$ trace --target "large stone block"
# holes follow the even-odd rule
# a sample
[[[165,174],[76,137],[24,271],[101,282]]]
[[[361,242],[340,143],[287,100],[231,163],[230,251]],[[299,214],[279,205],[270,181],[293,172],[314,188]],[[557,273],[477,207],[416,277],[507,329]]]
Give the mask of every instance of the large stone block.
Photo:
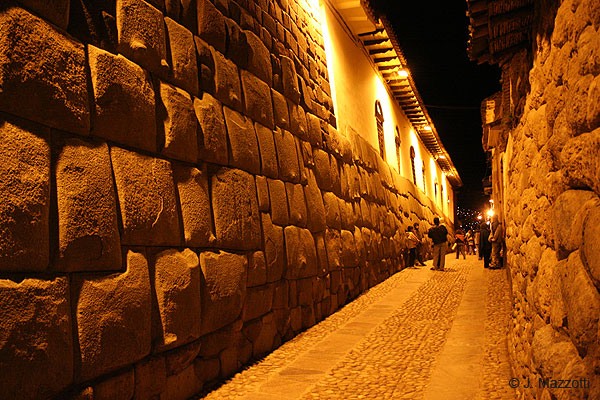
[[[263,251],[258,251],[249,255],[249,261],[248,274],[247,287],[251,287],[263,285],[267,282],[267,270],[266,259]]]
[[[300,91],[298,82],[296,69],[293,60],[285,56],[281,56],[282,79],[284,92],[285,96],[296,104],[299,104],[300,100]]]
[[[200,80],[199,81],[201,91],[209,92],[214,95],[216,91],[215,79],[214,79],[216,68],[212,53],[211,47],[205,42],[197,36],[194,36],[197,54],[197,60]]]
[[[0,113],[0,160],[0,211],[0,270],[13,272],[22,271],[40,271],[46,269],[49,263],[49,219],[50,197],[50,154],[49,129],[26,121],[17,119]]]
[[[134,382],[135,386],[133,400],[144,400],[163,393],[166,389],[166,371],[165,358],[161,356],[145,360],[135,365],[134,372]]]
[[[208,93],[203,93],[200,99],[194,97],[194,107],[201,129],[198,135],[198,155],[200,160],[206,161],[223,165],[228,165],[228,159],[227,132],[221,103]]]
[[[271,178],[278,178],[278,171],[277,156],[275,146],[274,138],[272,130],[258,123],[255,123],[255,129],[260,150],[261,166],[261,170],[262,174]]]
[[[246,35],[235,21],[227,18],[226,17],[225,22],[227,30],[227,51],[225,54],[227,58],[231,60],[240,68],[247,69],[249,50]]]
[[[600,259],[597,254],[600,254],[600,207],[596,206],[589,211],[584,220],[583,235],[583,245],[581,248],[581,253],[582,259],[587,267],[591,276],[595,280],[597,287],[600,282]]]
[[[216,239],[213,232],[212,214],[207,174],[206,167],[198,168],[175,164],[173,167],[174,173],[174,177],[179,196],[182,217],[184,236],[186,246],[195,247],[207,247],[211,246],[215,243]]]
[[[65,271],[104,270],[121,270],[121,252],[115,192],[108,145],[100,142],[89,142],[74,138],[67,138],[57,143],[56,172],[56,189],[58,216],[58,251],[55,269]]]
[[[306,227],[307,223],[307,209],[303,186],[299,184],[295,184],[288,182],[285,183],[289,210],[290,223],[302,227]]]
[[[274,288],[273,283],[261,286],[248,288],[246,291],[246,298],[243,313],[243,320],[248,321],[264,315],[271,311],[273,304],[273,298]]]
[[[73,282],[76,295],[75,313],[77,320],[76,334],[78,335],[80,369],[76,376],[82,380],[87,380],[136,362],[150,353],[151,339],[151,292],[148,265],[144,255],[130,250],[127,254],[127,270],[123,273],[104,276],[94,276],[74,275]]]
[[[116,56],[89,44],[88,49],[95,108],[94,126],[92,133],[97,136],[126,145],[152,152],[156,151],[155,95],[148,75],[143,69],[120,55]]]
[[[340,232],[336,230],[330,229],[326,229],[325,240],[329,270],[332,271],[341,269],[342,265],[341,258],[342,250],[342,246]]]
[[[356,247],[355,241],[352,232],[345,230],[341,230],[342,250],[342,264],[344,268],[353,267],[358,266],[358,253]]]
[[[84,46],[58,32],[49,24],[19,7],[4,7],[0,14],[0,79],[2,86],[2,96],[0,96],[0,110],[8,112],[59,129],[83,135],[89,134],[90,121]],[[45,10],[49,5],[43,2]],[[29,1],[40,5],[42,2]]]
[[[568,190],[560,195],[554,202],[552,210],[552,222],[554,234],[554,241],[557,248],[570,253],[580,247],[583,239],[583,227],[584,219],[587,214],[587,210],[593,206],[600,204],[597,196],[592,191],[580,190]]]
[[[197,22],[198,36],[208,43],[210,44],[222,54],[226,54],[226,39],[227,35],[224,16],[219,11],[209,0],[197,0]]]
[[[261,40],[252,31],[246,30],[244,32],[249,49],[248,60],[248,70],[265,82],[268,86],[272,86],[272,78],[273,74],[270,53]]]
[[[308,141],[315,147],[322,147],[322,138],[320,121],[318,117],[310,113],[306,113]]]
[[[165,25],[162,12],[151,5],[142,0],[117,0],[116,13],[116,18],[118,37],[118,49],[120,53],[146,69],[163,77],[167,75],[169,66],[167,60]]]
[[[323,195],[323,201],[325,209],[327,226],[330,228],[341,229],[340,203],[339,199],[331,192],[325,192]]]
[[[168,376],[178,374],[192,364],[195,358],[198,357],[202,347],[202,340],[196,340],[186,345],[178,347],[168,352],[164,353],[165,359],[166,375]]]
[[[318,186],[312,170],[307,170],[307,184],[304,188],[306,202],[308,215],[307,224],[308,229],[312,232],[321,232],[325,230],[326,226],[326,211],[320,189]]]
[[[221,101],[224,104],[238,111],[242,112],[242,100],[241,85],[237,66],[232,62],[228,60],[220,53],[211,49],[213,58],[215,65],[215,72],[214,76],[215,88],[215,97]],[[205,2],[209,0],[201,0]]]
[[[277,126],[282,129],[286,130],[290,130],[290,119],[288,107],[286,98],[281,94],[274,89],[271,89],[272,98],[274,114],[274,121]]]
[[[176,246],[180,245],[181,241],[175,191],[170,161],[147,156],[117,147],[111,147],[111,157],[122,218],[123,230],[121,240],[122,244],[131,245],[153,245]]]
[[[229,162],[231,166],[236,167],[255,174],[260,174],[260,154],[256,135],[252,121],[238,112],[224,106],[224,114],[227,127],[230,149],[230,155]]]
[[[159,328],[156,339],[155,348],[160,351],[183,345],[200,337],[201,326],[200,270],[197,255],[189,249],[181,251],[170,249],[161,252],[156,255],[154,266],[154,284],[160,321],[156,321]]]
[[[4,398],[25,399],[50,398],[73,381],[73,353],[71,315],[69,301],[69,281],[67,277],[58,277],[51,280],[25,279],[18,283],[10,280],[0,280],[0,319],[1,323],[0,338],[0,367],[3,372],[0,376],[0,396]]]
[[[287,269],[285,275],[286,279],[296,279],[315,276],[317,273],[317,258],[314,240],[309,230],[293,226],[289,226],[284,229],[287,263]]]
[[[299,106],[288,100],[288,104],[290,123],[290,131],[296,136],[301,139],[305,141],[309,140],[307,128],[307,124],[306,117],[304,110]]]
[[[246,290],[247,269],[248,265],[247,258],[244,256],[223,252],[214,253],[210,252],[202,252],[199,257],[202,273],[201,286],[202,310],[202,334],[212,332],[233,322],[239,317],[245,300]]]
[[[277,156],[279,167],[279,177],[283,180],[295,183],[300,183],[300,173],[296,143],[293,135],[288,131],[277,129],[274,134],[277,152]]]
[[[18,0],[25,7],[45,19],[66,31],[69,19],[69,0]]]
[[[198,135],[199,127],[192,101],[188,93],[181,89],[165,83],[161,81],[159,84],[159,92],[162,103],[157,112],[158,116],[158,120],[162,122],[162,132],[164,135],[164,142],[161,152],[164,156],[193,163],[197,162],[198,156],[197,148],[198,144]]]
[[[239,170],[222,168],[211,178],[212,198],[216,235],[219,246],[228,249],[237,249],[248,250],[260,248],[261,232],[255,183],[252,175]]]
[[[268,185],[267,178],[263,176],[255,176],[256,186],[258,201],[258,205],[259,211],[264,212],[270,212],[270,205]]]
[[[331,173],[331,163],[329,158],[329,154],[322,150],[317,148],[313,149],[313,157],[315,165],[315,177],[319,186],[323,190],[328,191],[332,191],[333,187]]]
[[[271,95],[271,89],[267,84],[248,71],[242,70],[241,73],[241,79],[244,96],[244,99],[246,114],[256,121],[257,121],[273,130],[274,127],[273,107],[270,93]]]
[[[93,399],[132,399],[135,391],[135,386],[134,369],[130,368],[114,376],[104,379],[100,382],[93,384]]]
[[[197,62],[196,49],[193,35],[188,29],[167,17],[165,21],[167,31],[170,53],[170,62],[171,68],[169,76],[169,80],[177,86],[184,89],[193,95],[197,96],[199,92],[198,67]]]
[[[268,179],[268,184],[271,207],[271,215],[273,223],[284,226],[289,224],[289,210],[285,183],[279,180],[274,180]]]
[[[562,150],[560,156],[562,163],[562,168],[567,178],[569,184],[574,187],[590,187],[598,194],[600,194],[600,160],[597,155],[600,153],[600,128],[595,130],[569,139]]]
[[[284,239],[283,228],[272,224],[269,214],[262,214],[262,226],[264,237],[264,241],[265,257],[267,273],[267,282],[274,282],[280,280],[282,276],[285,263],[285,258]]]

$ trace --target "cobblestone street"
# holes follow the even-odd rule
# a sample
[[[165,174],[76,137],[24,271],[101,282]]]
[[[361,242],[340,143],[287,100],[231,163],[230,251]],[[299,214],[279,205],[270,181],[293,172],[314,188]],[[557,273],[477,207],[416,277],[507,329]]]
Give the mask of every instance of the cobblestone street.
[[[468,256],[466,260],[458,260],[448,254],[445,272],[430,271],[431,261],[424,267],[403,270],[367,292],[325,320],[301,334],[266,357],[233,377],[223,385],[199,399],[334,399],[514,399],[516,393],[507,385],[511,375],[506,345],[506,332],[510,310],[506,270],[486,270],[476,256]]]

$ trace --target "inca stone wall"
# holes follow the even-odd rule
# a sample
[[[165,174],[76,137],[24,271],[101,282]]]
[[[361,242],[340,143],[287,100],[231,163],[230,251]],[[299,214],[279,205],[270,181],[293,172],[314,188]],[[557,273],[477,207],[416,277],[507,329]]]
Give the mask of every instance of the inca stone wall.
[[[402,267],[405,227],[419,220],[425,230],[438,210],[416,187],[393,171],[360,136],[345,137],[336,131],[319,22],[306,6],[293,0],[196,0],[70,0],[0,1],[0,340],[0,398],[183,399],[228,376],[253,359],[267,353]]]
[[[511,108],[518,117],[508,139],[504,158],[506,231],[507,256],[512,278],[512,290],[514,298],[513,322],[509,337],[509,348],[517,377],[530,378],[533,389],[519,389],[526,399],[553,399],[600,398],[600,174],[600,2],[592,0],[538,1],[538,11],[542,11],[534,51],[530,57],[523,52],[515,56],[504,68],[511,85]],[[587,379],[590,386],[579,390],[538,388],[539,379]]]

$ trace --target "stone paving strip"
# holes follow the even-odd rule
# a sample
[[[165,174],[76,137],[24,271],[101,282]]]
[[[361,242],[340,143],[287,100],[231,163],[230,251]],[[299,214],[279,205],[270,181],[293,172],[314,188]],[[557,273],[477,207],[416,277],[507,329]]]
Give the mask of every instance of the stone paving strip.
[[[476,333],[481,339],[470,348],[478,348],[477,356],[464,355],[460,363],[469,362],[471,386],[461,393],[474,394],[482,387],[491,393],[503,389],[505,368],[498,368],[494,362],[502,353],[506,358],[505,338],[503,354],[501,346],[491,351],[487,350],[500,333],[484,334],[484,330],[493,325],[498,328],[499,324],[489,321],[491,315],[498,317],[503,312],[508,316],[508,311],[490,310],[508,289],[496,276],[487,284],[497,284],[492,290],[497,298],[486,301],[484,271],[474,256],[465,261],[448,260],[446,272],[431,271],[427,268],[403,270],[370,290],[325,320],[285,344],[268,356],[233,377],[219,388],[198,399],[304,399],[423,399],[429,386],[448,385],[448,375],[442,372],[443,366],[457,364],[451,358],[453,354],[444,348],[447,338],[453,347],[459,346],[465,333],[469,334],[469,322],[475,315]],[[482,371],[481,365],[487,362],[494,365]],[[483,353],[484,341],[486,348],[485,357]],[[462,306],[463,292],[466,301]],[[429,389],[428,394],[436,392]],[[494,396],[489,398],[508,398]]]

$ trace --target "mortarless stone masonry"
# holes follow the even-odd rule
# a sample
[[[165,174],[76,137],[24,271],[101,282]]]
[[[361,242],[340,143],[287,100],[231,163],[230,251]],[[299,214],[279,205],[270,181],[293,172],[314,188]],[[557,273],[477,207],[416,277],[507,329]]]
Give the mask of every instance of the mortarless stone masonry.
[[[342,135],[335,130],[321,27],[303,0],[252,1],[74,0],[0,2],[0,226],[0,398],[185,398],[230,375],[322,318],[403,267],[404,229],[418,220],[425,230],[440,210],[410,182],[393,171],[366,141],[356,134]],[[598,267],[590,256],[597,249],[591,241],[598,216],[592,207],[584,225],[585,235],[580,253],[598,280]],[[588,320],[576,318],[576,345],[592,339]],[[574,142],[568,158],[579,163],[580,147]],[[572,172],[572,179],[585,182],[593,177]],[[569,272],[584,282],[582,270]],[[565,302],[567,314],[578,304]]]

